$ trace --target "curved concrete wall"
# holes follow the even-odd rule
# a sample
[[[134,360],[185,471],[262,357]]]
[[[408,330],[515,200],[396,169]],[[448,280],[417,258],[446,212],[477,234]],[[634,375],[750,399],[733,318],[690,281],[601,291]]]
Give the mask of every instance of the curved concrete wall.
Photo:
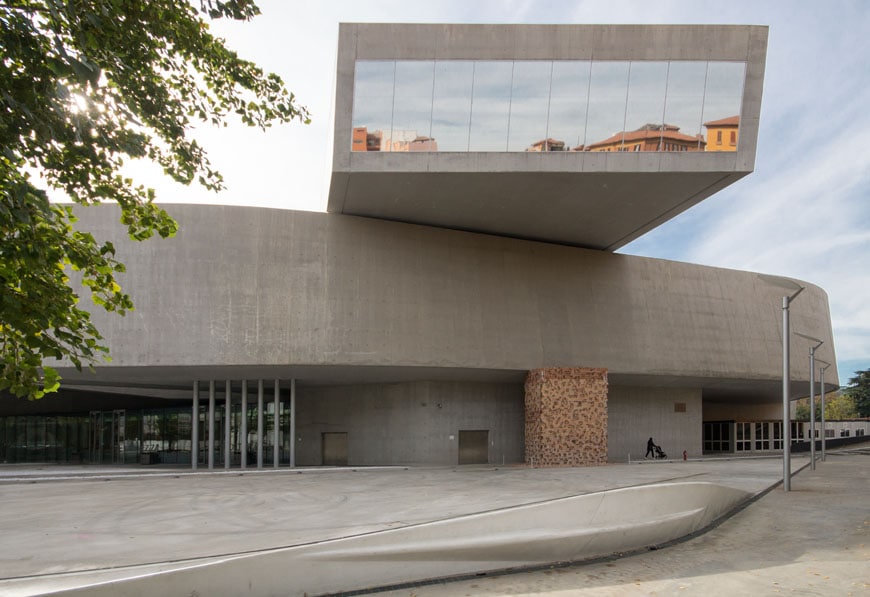
[[[94,320],[112,348],[113,362],[99,370],[128,367],[283,366],[416,367],[522,371],[545,366],[606,366],[613,381],[656,385],[653,380],[690,387],[714,387],[723,380],[776,382],[781,376],[781,297],[785,292],[751,273],[334,214],[233,207],[174,205],[167,209],[181,224],[175,239],[129,243],[112,206],[79,209],[80,227],[113,240],[129,272],[120,282],[134,299],[137,309],[124,318],[95,312]],[[820,288],[811,285],[792,305],[792,329],[826,340],[816,357],[835,363],[827,297]],[[797,338],[793,342],[792,378],[807,380],[806,351]],[[825,380],[837,383],[836,372],[829,370]]]

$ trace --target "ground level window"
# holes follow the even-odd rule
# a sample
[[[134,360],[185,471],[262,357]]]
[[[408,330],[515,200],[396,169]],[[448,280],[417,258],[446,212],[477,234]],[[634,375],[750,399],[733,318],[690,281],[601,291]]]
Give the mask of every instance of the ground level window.
[[[703,449],[705,453],[718,452],[731,452],[731,422],[709,422],[704,424],[703,429]]]
[[[790,423],[791,433],[791,444],[802,442],[805,436],[804,427],[804,423],[800,422],[793,421]]]
[[[745,422],[738,422],[736,425],[736,432],[735,451],[751,451],[751,423]]]
[[[773,450],[783,450],[783,442],[782,431],[783,427],[782,422],[773,422],[773,435],[774,439],[773,444]]]
[[[770,425],[766,422],[757,422],[755,425],[755,450],[757,451],[770,450]]]

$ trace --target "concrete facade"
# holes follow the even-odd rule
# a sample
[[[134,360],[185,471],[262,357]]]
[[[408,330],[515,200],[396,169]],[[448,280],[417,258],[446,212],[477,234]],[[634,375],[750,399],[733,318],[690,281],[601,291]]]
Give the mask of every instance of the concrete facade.
[[[607,446],[609,462],[624,462],[641,459],[645,456],[647,439],[651,436],[671,459],[680,459],[684,450],[690,458],[700,457],[702,453],[701,446],[702,420],[707,417],[706,406],[703,401],[701,389],[672,387],[664,388],[611,386],[608,399],[608,407],[610,435]]]
[[[529,443],[529,404],[543,405],[544,390],[522,388],[530,370],[605,370],[607,388],[589,403],[549,397],[547,416],[558,415],[559,426],[538,434],[536,418],[532,453],[550,464],[591,464],[641,455],[650,435],[673,457],[702,454],[702,422],[773,414],[781,400],[781,302],[785,287],[799,282],[745,272],[617,254],[610,252],[753,170],[767,35],[766,27],[698,26],[557,26],[343,25],[340,34],[333,176],[328,214],[241,207],[174,205],[167,209],[181,226],[175,239],[130,242],[113,205],[80,209],[78,227],[113,243],[129,272],[118,279],[137,307],[124,318],[94,310],[93,317],[114,359],[90,374],[59,363],[65,384],[119,426],[120,410],[142,404],[136,442],[145,442],[144,410],[165,403],[187,411],[192,459],[217,453],[230,466],[251,448],[251,394],[241,408],[242,380],[265,383],[268,401],[283,414],[271,461],[303,465],[437,464],[522,462]],[[353,86],[356,60],[455,60],[734,61],[745,65],[740,112],[740,144],[734,152],[562,153],[541,152],[389,153],[351,152]],[[807,288],[791,306],[792,328],[825,341],[815,357],[836,363],[827,297],[822,288],[800,281]],[[59,413],[61,397],[26,409],[0,397],[0,415]],[[809,375],[803,358],[791,359],[792,398],[803,395]],[[118,440],[124,433],[109,433],[92,417],[89,444]],[[216,387],[205,424],[203,400],[210,381]],[[563,451],[564,445],[582,435],[581,456]],[[111,408],[91,395],[130,397]],[[839,384],[834,364],[825,375],[829,390]],[[220,448],[203,444],[206,432],[219,436]],[[591,404],[594,417],[576,416]],[[793,352],[800,354],[802,340],[793,340]],[[559,463],[544,455],[562,453]]]
[[[732,414],[751,406],[753,412],[775,412],[780,399],[780,289],[751,273],[341,215],[230,207],[177,205],[169,208],[181,226],[177,238],[139,243],[128,242],[111,205],[81,210],[80,226],[114,242],[129,272],[120,282],[136,301],[136,310],[121,318],[95,312],[95,320],[112,349],[113,360],[92,374],[61,368],[68,388],[189,400],[191,380],[232,379],[237,404],[240,379],[279,379],[285,401],[291,379],[296,380],[296,464],[322,464],[322,433],[347,433],[348,465],[456,463],[460,430],[488,430],[490,463],[523,461],[523,382],[529,370],[550,366],[606,366],[609,380],[607,458],[619,462],[641,454],[650,435],[673,457],[701,454],[701,421],[728,404]],[[827,299],[822,289],[809,285],[792,307],[792,325],[826,341],[816,356],[834,362]],[[803,359],[792,360],[793,380],[807,382]],[[223,406],[223,381],[218,381],[218,407]],[[836,385],[836,374],[829,370],[825,381]],[[801,394],[801,383],[792,383],[795,398]],[[267,382],[267,402],[272,400],[271,380]]]
[[[347,433],[348,466],[381,465],[411,465],[458,462],[460,430],[487,430],[489,440],[488,461],[494,464],[520,462],[523,456],[523,407],[522,388],[516,384],[499,384],[456,382],[410,382],[394,384],[372,384],[345,386],[312,387],[302,390],[297,402],[296,461],[299,466],[323,464],[322,433]]]
[[[613,385],[700,387],[708,398],[721,394],[776,400],[781,372],[780,289],[751,273],[419,226],[329,214],[233,207],[176,205],[169,209],[182,228],[175,239],[129,243],[111,205],[81,210],[80,226],[114,242],[129,271],[120,283],[136,300],[136,310],[122,318],[95,313],[96,321],[113,350],[113,361],[94,376],[65,371],[69,380],[136,381],[154,379],[145,367],[158,367],[162,381],[186,388],[190,379],[206,379],[221,368],[229,379],[296,378],[314,384],[397,382],[423,379],[514,382],[521,384],[528,370],[546,366],[604,366]],[[791,309],[792,326],[825,341],[816,357],[833,363],[832,336],[826,293],[804,282],[807,288]],[[803,361],[792,360],[792,379],[808,381]],[[829,368],[825,382],[837,384],[836,372]]]

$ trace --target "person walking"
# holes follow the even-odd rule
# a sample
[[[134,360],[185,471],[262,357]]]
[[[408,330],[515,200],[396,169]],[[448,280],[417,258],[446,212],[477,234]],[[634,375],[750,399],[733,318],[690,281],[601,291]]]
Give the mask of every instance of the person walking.
[[[655,457],[655,455],[654,451],[655,445],[654,441],[652,437],[650,437],[647,443],[647,452],[646,450],[645,458],[651,456]]]

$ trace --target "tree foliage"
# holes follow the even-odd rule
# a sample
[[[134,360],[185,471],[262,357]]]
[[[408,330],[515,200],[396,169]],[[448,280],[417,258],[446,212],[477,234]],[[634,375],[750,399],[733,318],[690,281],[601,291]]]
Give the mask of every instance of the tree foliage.
[[[47,191],[54,188],[79,205],[116,201],[130,237],[135,240],[175,235],[177,223],[154,203],[154,191],[121,175],[125,162],[140,158],[157,162],[170,177],[186,185],[196,181],[210,190],[221,191],[224,182],[190,132],[198,121],[224,126],[232,116],[251,126],[266,128],[274,122],[309,121],[308,110],[299,106],[280,78],[241,58],[210,32],[206,18],[252,19],[260,11],[251,0],[200,0],[198,6],[183,0],[0,0],[0,369],[0,389],[32,400],[58,388],[59,376],[45,362],[49,359],[68,359],[75,367],[91,366],[108,353],[69,279],[69,270],[75,270],[97,306],[122,314],[134,305],[118,284],[115,275],[124,271],[112,245],[75,229],[71,207],[50,203]]]
[[[844,390],[844,394],[848,395],[854,400],[858,417],[870,417],[870,369],[858,371],[854,377],[850,378],[849,384]]]
[[[829,421],[854,419],[858,417],[858,413],[855,402],[852,397],[842,392],[826,393],[825,408],[825,418]],[[810,421],[810,416],[809,399],[805,398],[797,401],[795,413],[795,420],[802,421]],[[821,397],[817,396],[815,400],[816,421],[821,421]]]

